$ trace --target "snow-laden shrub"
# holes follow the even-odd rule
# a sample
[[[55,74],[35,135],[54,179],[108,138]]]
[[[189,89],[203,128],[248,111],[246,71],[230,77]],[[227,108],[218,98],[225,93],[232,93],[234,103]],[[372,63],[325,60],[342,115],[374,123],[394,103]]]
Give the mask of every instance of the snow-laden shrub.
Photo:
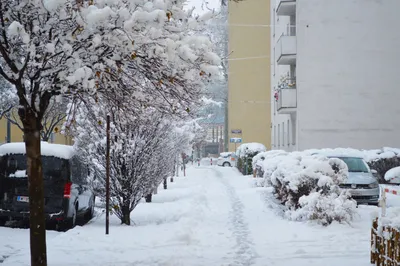
[[[341,193],[339,191],[328,194],[324,194],[323,191],[316,191],[303,196],[299,199],[299,208],[288,210],[285,214],[286,217],[292,220],[301,221],[312,220],[316,220],[323,225],[329,225],[334,221],[343,222],[347,222],[352,220],[355,214],[356,202],[348,199],[350,195],[345,192]]]
[[[266,148],[263,144],[259,143],[244,143],[239,146],[236,151],[236,155],[239,157],[254,157],[256,154],[267,151],[266,150]]]
[[[284,154],[286,154],[288,153],[282,150],[270,150],[272,151],[261,152],[256,155],[252,158],[252,165],[253,171],[256,171],[256,176],[259,177],[264,177],[264,166],[263,162],[266,160],[270,160],[273,157]]]
[[[272,186],[271,178],[273,173],[274,173],[278,166],[284,159],[284,157],[290,154],[284,151],[270,151],[263,154],[265,159],[262,161],[258,161],[256,165],[256,167],[260,168],[259,172],[262,172],[265,182],[264,182],[266,186]]]
[[[258,154],[266,151],[266,147],[262,144],[258,143],[244,143],[237,148],[236,154],[238,158],[237,168],[245,175],[253,174],[252,173],[252,168],[253,170],[252,164],[253,160],[252,159]]]
[[[385,173],[384,178],[385,182],[387,182],[393,184],[399,184],[400,182],[400,167],[396,167],[392,168]]]
[[[400,166],[400,158],[396,156],[396,157],[387,158],[383,158],[368,162],[367,162],[369,166],[371,169],[375,169],[378,173],[378,177],[379,183],[383,184],[390,183],[385,178],[386,173],[391,169]]]
[[[342,160],[334,158],[329,158],[319,155],[310,155],[306,153],[298,152],[287,153],[283,152],[277,152],[264,154],[265,158],[262,163],[264,171],[264,183],[273,187],[275,196],[285,207],[285,216],[290,219],[297,220],[316,220],[324,225],[329,225],[332,221],[345,222],[350,222],[355,212],[356,203],[350,199],[350,195],[346,192],[340,190],[339,184],[346,182],[348,174],[348,169],[346,164]]]

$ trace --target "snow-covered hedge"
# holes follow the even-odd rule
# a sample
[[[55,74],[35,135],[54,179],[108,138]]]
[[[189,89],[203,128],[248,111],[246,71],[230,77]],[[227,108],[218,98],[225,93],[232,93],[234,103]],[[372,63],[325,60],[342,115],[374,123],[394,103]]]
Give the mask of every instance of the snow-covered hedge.
[[[400,167],[395,167],[393,168],[392,168],[386,172],[384,177],[385,181],[390,182],[388,183],[392,183],[399,184],[400,182]]]
[[[256,172],[256,176],[259,177],[264,177],[264,173],[265,171],[269,171],[271,172],[269,175],[276,169],[276,165],[279,160],[278,158],[281,156],[284,156],[288,154],[286,151],[280,150],[270,150],[272,151],[262,152],[253,157],[252,162],[253,170],[257,171]],[[264,160],[269,162],[268,165],[264,164]]]
[[[236,155],[239,157],[243,157],[254,156],[254,154],[257,154],[261,152],[265,152],[266,151],[266,147],[263,144],[259,143],[244,143],[239,146],[236,151]]]
[[[294,152],[290,153],[282,151],[271,151],[260,154],[254,161],[254,167],[259,167],[263,169],[264,183],[267,186],[272,186],[276,197],[285,207],[285,216],[292,220],[316,220],[326,226],[334,221],[343,222],[347,222],[351,221],[356,209],[356,203],[350,198],[349,192],[339,190],[339,184],[346,181],[348,174],[347,165],[341,160],[333,158],[328,158],[322,155],[314,155],[304,152]]]
[[[385,147],[381,149],[369,150],[360,150],[348,148],[324,149],[312,149],[302,152],[309,155],[316,154],[335,156],[351,156],[363,158],[366,161],[370,168],[376,170],[378,174],[379,183],[390,183],[389,178],[385,178],[385,174],[391,169],[396,167],[400,167],[400,149]],[[273,151],[263,152],[254,157],[252,164],[253,168],[256,172],[258,177],[263,177],[265,171],[273,171],[276,166],[276,161],[279,161],[279,157],[288,153],[280,150],[271,150]],[[278,157],[268,165],[262,164],[266,157],[270,160],[275,157]]]
[[[252,164],[253,158],[258,154],[266,151],[266,147],[263,144],[259,143],[244,143],[237,148],[236,153],[238,160],[237,167],[243,174],[247,175],[252,173],[252,168],[253,170]]]

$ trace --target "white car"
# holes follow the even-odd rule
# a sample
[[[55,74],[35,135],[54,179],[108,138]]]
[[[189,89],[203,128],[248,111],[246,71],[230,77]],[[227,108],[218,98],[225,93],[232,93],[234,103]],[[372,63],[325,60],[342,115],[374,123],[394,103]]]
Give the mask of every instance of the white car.
[[[218,166],[229,167],[236,166],[236,156],[234,152],[222,152],[224,153],[220,153],[220,157],[218,159],[217,164]]]

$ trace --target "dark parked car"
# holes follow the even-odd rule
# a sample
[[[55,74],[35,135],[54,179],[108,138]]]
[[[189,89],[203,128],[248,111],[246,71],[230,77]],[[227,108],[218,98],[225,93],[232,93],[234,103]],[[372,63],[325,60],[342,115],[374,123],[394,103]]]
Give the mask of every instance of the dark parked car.
[[[94,216],[95,197],[93,193],[87,185],[88,169],[76,154],[71,146],[46,143],[42,142],[41,147],[43,170],[43,174],[45,201],[45,210],[47,223],[56,225],[58,229],[62,230],[71,228],[75,226],[78,221],[89,220]],[[27,170],[27,163],[24,143],[9,143],[0,146],[0,225],[8,224],[16,222],[27,223],[29,218],[29,200]]]

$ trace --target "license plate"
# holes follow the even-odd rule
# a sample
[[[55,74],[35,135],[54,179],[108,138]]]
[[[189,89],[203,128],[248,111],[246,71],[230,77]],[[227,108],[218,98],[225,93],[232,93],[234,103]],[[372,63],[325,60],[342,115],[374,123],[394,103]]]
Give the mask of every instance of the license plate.
[[[362,192],[354,190],[350,191],[350,194],[354,196],[358,196],[362,195]]]
[[[20,202],[29,202],[29,197],[25,196],[17,196],[17,201]]]

